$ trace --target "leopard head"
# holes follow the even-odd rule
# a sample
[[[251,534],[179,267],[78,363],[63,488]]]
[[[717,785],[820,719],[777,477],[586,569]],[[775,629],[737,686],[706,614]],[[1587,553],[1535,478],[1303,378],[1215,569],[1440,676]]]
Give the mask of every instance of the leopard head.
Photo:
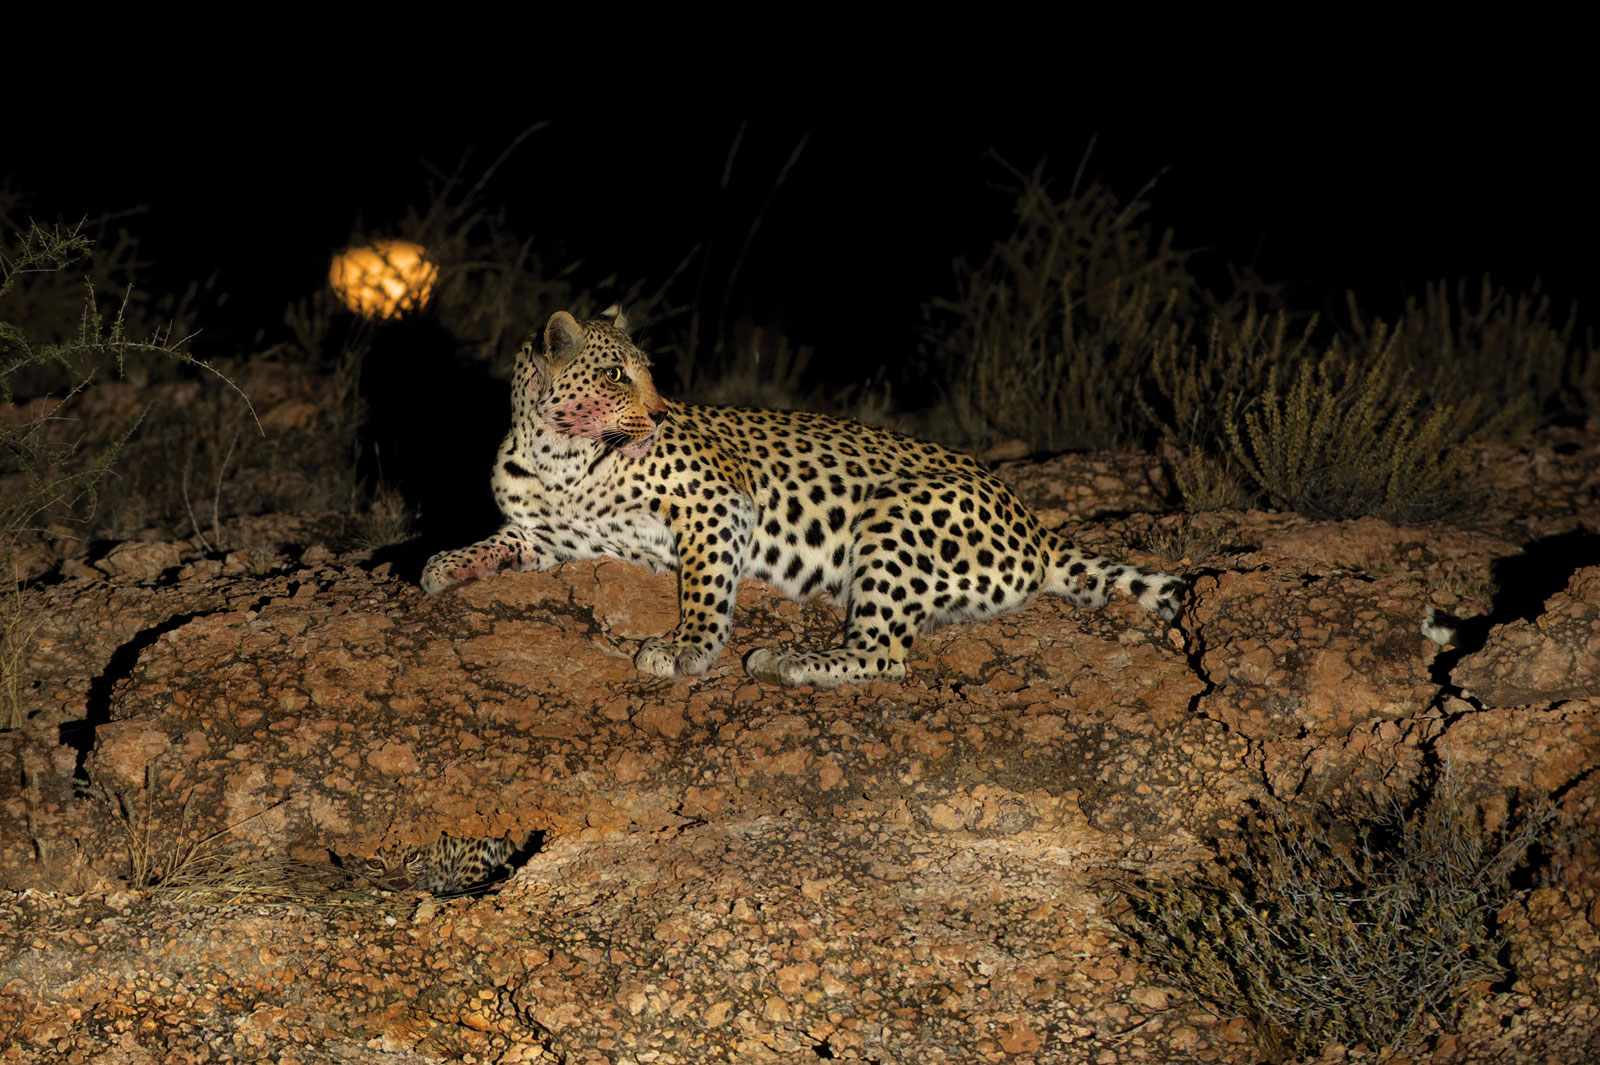
[[[543,333],[543,351],[531,337],[519,354],[513,390],[518,421],[530,420],[543,431],[560,437],[592,440],[634,458],[646,453],[669,410],[653,384],[648,357],[629,339],[625,317],[617,311],[613,320],[579,321],[563,310],[551,316]]]
[[[371,881],[384,890],[399,891],[409,890],[413,886],[426,854],[423,848],[413,846],[399,850],[381,850],[370,858],[360,858],[348,855],[341,857],[341,864]]]

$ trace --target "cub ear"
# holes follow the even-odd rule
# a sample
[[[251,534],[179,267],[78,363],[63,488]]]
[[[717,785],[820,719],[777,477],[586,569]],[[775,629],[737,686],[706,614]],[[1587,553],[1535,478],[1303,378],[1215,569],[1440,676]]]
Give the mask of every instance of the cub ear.
[[[583,343],[584,333],[583,327],[567,311],[558,311],[549,318],[545,331],[546,352],[552,364],[560,365],[573,358]]]
[[[601,312],[602,316],[611,318],[613,326],[625,335],[631,335],[631,329],[626,315],[620,303],[614,303]]]

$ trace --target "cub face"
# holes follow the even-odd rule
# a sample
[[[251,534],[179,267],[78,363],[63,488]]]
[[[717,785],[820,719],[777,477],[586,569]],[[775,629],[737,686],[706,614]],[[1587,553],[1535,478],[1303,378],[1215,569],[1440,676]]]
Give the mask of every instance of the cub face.
[[[544,352],[537,352],[531,339],[519,353],[516,381],[518,415],[534,418],[548,431],[563,437],[594,440],[634,458],[646,453],[669,410],[653,384],[648,357],[633,344],[625,331],[625,319],[618,313],[615,326],[599,322],[580,323],[565,311],[553,314],[544,331]]]

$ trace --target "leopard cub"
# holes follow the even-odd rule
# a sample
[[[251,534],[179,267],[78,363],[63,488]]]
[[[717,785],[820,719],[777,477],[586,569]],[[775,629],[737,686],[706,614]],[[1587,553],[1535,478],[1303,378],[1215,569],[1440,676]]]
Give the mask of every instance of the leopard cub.
[[[521,848],[509,835],[499,838],[460,838],[444,835],[429,845],[398,851],[380,851],[368,859],[344,858],[345,867],[387,891],[419,890],[438,896],[462,895],[482,890],[506,878],[513,871],[511,861]]]

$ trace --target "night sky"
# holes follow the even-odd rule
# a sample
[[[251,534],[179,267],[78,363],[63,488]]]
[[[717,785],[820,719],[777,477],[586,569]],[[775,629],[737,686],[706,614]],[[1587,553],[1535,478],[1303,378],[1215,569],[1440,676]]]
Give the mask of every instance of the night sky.
[[[1220,280],[1225,262],[1249,264],[1266,280],[1288,282],[1294,307],[1343,309],[1343,290],[1353,287],[1372,310],[1390,314],[1432,278],[1482,275],[1522,288],[1539,276],[1562,307],[1576,296],[1585,321],[1593,321],[1595,211],[1585,146],[1565,119],[1497,126],[1468,115],[1455,122],[1420,113],[1340,125],[1333,115],[1291,126],[1243,120],[1223,128],[1139,120],[1042,128],[1037,119],[753,120],[747,125],[729,190],[718,207],[719,182],[737,120],[639,121],[627,126],[561,119],[526,140],[488,186],[487,203],[506,205],[515,230],[535,237],[547,263],[583,259],[579,280],[590,284],[609,274],[659,283],[692,246],[712,234],[729,256],[798,141],[811,134],[799,161],[767,210],[733,298],[736,313],[868,366],[902,360],[914,350],[924,301],[951,292],[951,259],[978,256],[1006,229],[1008,201],[991,188],[1005,173],[986,153],[991,149],[1024,170],[1046,155],[1061,190],[1094,137],[1090,169],[1128,197],[1155,174],[1154,220],[1175,230],[1178,246],[1207,250],[1195,262],[1203,278]],[[149,212],[129,222],[154,266],[145,285],[177,287],[215,271],[230,303],[208,327],[211,337],[247,341],[256,328],[278,329],[283,307],[324,282],[329,252],[347,241],[358,216],[374,231],[422,196],[429,164],[449,172],[466,156],[474,177],[539,115],[355,126],[323,110],[257,114],[251,121],[183,141],[139,125],[102,124],[87,138],[45,115],[16,116],[0,177],[27,194],[34,216],[73,218],[140,205]]]

